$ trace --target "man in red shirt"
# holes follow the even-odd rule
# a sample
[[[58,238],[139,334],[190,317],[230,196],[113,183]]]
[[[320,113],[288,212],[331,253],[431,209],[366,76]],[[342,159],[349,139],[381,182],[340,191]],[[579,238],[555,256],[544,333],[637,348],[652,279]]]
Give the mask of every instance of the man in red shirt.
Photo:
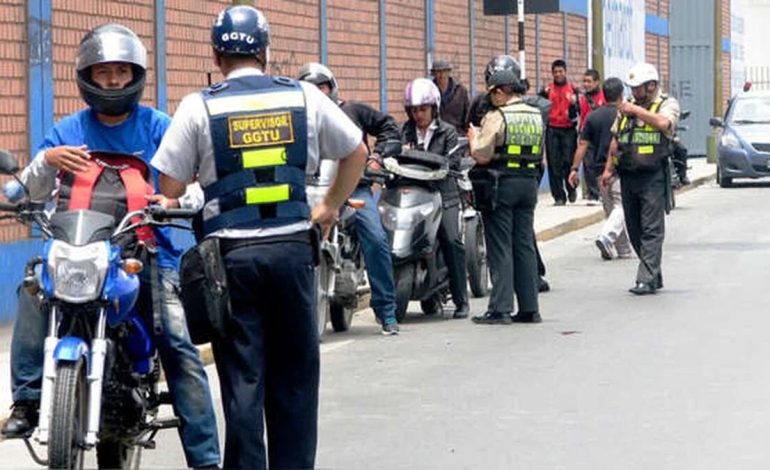
[[[579,97],[580,123],[579,129],[582,131],[588,116],[592,111],[606,104],[606,100],[601,87],[602,84],[598,70],[592,69],[587,69],[584,74],[583,79],[583,93]],[[598,202],[601,194],[598,183],[598,179],[603,171],[603,162],[598,164],[593,152],[588,152],[582,163],[583,167],[584,179],[586,185],[583,192],[583,198],[589,201],[594,201]]]
[[[577,141],[576,124],[579,116],[578,101],[576,90],[567,80],[567,68],[565,60],[559,59],[553,62],[551,68],[554,82],[539,93],[553,103],[548,118],[548,124],[546,132],[546,148],[550,190],[556,205],[566,205],[567,199],[574,203],[576,199],[576,190],[567,182],[573,157],[576,149]]]

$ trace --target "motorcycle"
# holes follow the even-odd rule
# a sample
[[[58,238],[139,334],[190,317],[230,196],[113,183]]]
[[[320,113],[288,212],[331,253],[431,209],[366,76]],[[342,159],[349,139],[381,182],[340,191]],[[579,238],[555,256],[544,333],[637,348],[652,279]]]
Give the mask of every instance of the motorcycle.
[[[360,242],[353,227],[356,209],[364,208],[363,200],[349,199],[342,208],[337,223],[332,227],[328,238],[321,241],[319,265],[316,269],[317,324],[320,338],[325,333],[327,323],[331,322],[334,332],[343,332],[349,329],[360,298],[371,291],[366,274],[363,253]],[[308,181],[306,188],[309,203],[314,206],[324,197],[336,173],[337,163],[322,159],[318,173]]]
[[[475,208],[473,188],[468,173],[475,163],[469,156],[464,156],[461,161],[460,172],[457,178],[457,183],[460,191],[462,208],[460,220],[466,259],[466,267],[471,294],[476,298],[485,297],[488,292],[489,274],[486,253],[486,247],[483,222],[481,215]],[[458,139],[460,147],[467,146],[467,138]]]
[[[137,258],[124,256],[122,242],[138,228],[151,226],[188,227],[174,224],[170,219],[192,218],[195,211],[163,209],[155,206],[129,213],[116,225],[113,216],[89,210],[57,212],[49,216],[42,204],[29,201],[28,196],[18,203],[0,203],[1,219],[14,219],[39,228],[45,238],[44,255],[28,261],[22,285],[41,304],[41,311],[48,314],[48,332],[44,344],[44,360],[39,421],[33,440],[47,447],[47,459],[40,458],[27,437],[25,443],[32,457],[38,464],[56,468],[82,468],[86,450],[95,449],[99,468],[138,468],[142,449],[155,448],[154,438],[159,430],[178,426],[178,419],[158,419],[159,406],[170,403],[169,393],[159,392],[160,363],[152,337],[153,318],[138,311],[136,305],[139,294],[139,275],[144,263]],[[0,152],[0,174],[15,176],[19,169],[15,159],[8,152]],[[39,280],[35,272],[38,266],[43,269]]]
[[[419,300],[424,314],[429,315],[443,314],[443,305],[446,301],[449,293],[448,269],[439,251],[437,236],[443,212],[442,199],[437,183],[448,176],[461,177],[460,173],[447,169],[447,157],[419,150],[405,150],[398,156],[383,159],[386,186],[380,199],[379,208],[385,230],[388,235],[394,267],[394,276],[396,295],[396,319],[400,322],[404,319],[410,300]],[[449,153],[465,151],[464,147],[459,145]],[[479,234],[474,230],[473,235]]]
[[[687,155],[688,151],[681,139],[680,133],[689,129],[689,127],[680,123],[687,119],[690,114],[690,110],[684,110],[680,116],[680,122],[676,127],[674,136],[671,143],[671,147],[672,153],[667,162],[671,190],[670,193],[670,202],[671,208],[676,208],[675,191],[689,182],[686,181],[687,163]]]

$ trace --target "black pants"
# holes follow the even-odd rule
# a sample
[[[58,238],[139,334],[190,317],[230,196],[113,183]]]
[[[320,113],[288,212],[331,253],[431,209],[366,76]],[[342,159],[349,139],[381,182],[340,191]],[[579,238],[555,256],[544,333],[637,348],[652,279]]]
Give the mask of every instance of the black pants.
[[[556,202],[566,202],[568,193],[570,195],[574,193],[575,189],[569,184],[568,179],[573,159],[577,144],[577,133],[575,128],[557,128],[548,126],[546,133],[546,140],[547,162],[549,177],[549,183],[552,196]]]
[[[513,312],[513,300],[515,292],[519,312],[535,312],[539,310],[538,301],[538,270],[533,227],[535,206],[537,201],[537,180],[535,176],[502,176],[498,184],[497,205],[496,211],[483,213],[492,287],[487,311],[507,314]]]
[[[313,254],[310,244],[299,242],[282,242],[241,247],[225,253],[224,260],[230,284],[233,316],[227,340],[212,345],[221,385],[222,400],[226,423],[226,434],[224,468],[253,469],[267,469],[263,417],[267,428],[269,468],[309,469],[314,466],[316,452],[319,373],[319,341],[316,327]]]
[[[621,193],[627,231],[629,239],[640,260],[637,272],[636,281],[655,285],[662,282],[661,263],[665,230],[666,178],[663,169],[645,173],[621,173]]]
[[[453,301],[457,307],[468,302],[465,254],[465,249],[459,229],[460,205],[454,205],[452,206],[443,208],[441,224],[438,231],[439,246],[448,269],[450,288]]]

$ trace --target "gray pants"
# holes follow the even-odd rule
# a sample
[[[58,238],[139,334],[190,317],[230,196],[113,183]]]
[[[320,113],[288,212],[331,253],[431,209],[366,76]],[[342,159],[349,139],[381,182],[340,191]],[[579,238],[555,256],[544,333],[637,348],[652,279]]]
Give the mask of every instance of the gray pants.
[[[621,173],[621,183],[622,199],[628,236],[630,241],[640,260],[637,273],[636,281],[654,285],[662,285],[661,262],[665,229],[666,179],[662,169],[657,171],[646,173]]]
[[[626,256],[631,255],[631,248],[626,231],[625,224],[625,220],[621,194],[620,180],[614,177],[609,187],[601,190],[601,199],[606,218],[600,232],[600,236],[611,242],[614,246],[619,256]]]
[[[507,314],[512,313],[514,292],[517,298],[519,312],[539,312],[538,299],[538,278],[537,257],[534,245],[534,211],[537,200],[537,180],[534,176],[504,176],[500,178],[497,195],[497,207],[495,211],[483,213],[488,258],[492,287],[487,311]]]

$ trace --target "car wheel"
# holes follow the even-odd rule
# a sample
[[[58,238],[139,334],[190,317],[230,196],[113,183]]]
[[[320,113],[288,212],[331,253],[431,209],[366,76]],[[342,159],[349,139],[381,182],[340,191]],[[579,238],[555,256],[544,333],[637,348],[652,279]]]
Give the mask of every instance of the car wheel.
[[[717,165],[717,172],[716,177],[718,185],[723,188],[727,188],[732,186],[732,178],[726,177],[722,175],[722,173],[721,169],[719,165]]]

